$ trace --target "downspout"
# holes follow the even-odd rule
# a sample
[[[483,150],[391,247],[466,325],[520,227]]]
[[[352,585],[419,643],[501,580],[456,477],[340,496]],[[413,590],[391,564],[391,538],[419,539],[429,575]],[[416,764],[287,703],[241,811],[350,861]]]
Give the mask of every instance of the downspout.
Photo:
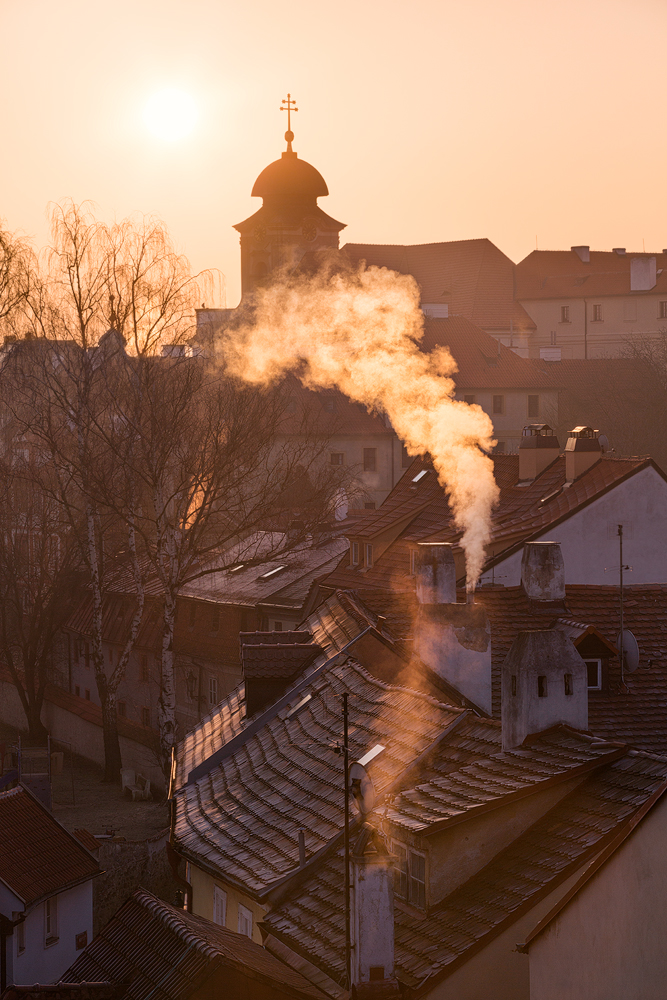
[[[588,360],[587,330],[587,301],[584,297],[584,358]]]

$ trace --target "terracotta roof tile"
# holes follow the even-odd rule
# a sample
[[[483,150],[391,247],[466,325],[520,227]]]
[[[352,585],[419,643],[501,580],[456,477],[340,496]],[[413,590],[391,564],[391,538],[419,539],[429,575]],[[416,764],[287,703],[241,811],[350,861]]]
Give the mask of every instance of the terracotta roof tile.
[[[99,866],[78,840],[61,826],[46,809],[24,787],[20,785],[0,794],[0,879],[28,906],[42,898],[55,894],[67,887],[92,878],[99,873]]]
[[[544,251],[538,250],[533,252],[516,265],[516,296],[518,300],[561,298],[582,298],[586,296],[627,295],[631,294],[631,259],[655,256],[658,272],[656,286],[644,292],[632,292],[633,295],[667,294],[667,254],[662,253],[652,254],[648,253],[619,255],[611,251],[590,251],[590,263],[584,263],[575,251]]]

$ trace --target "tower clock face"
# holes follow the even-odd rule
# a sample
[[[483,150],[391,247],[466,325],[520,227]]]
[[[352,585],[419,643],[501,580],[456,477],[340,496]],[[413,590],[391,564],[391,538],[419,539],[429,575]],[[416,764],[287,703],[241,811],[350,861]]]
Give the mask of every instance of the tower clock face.
[[[317,234],[317,229],[316,225],[312,222],[306,221],[302,228],[302,237],[304,241],[308,242],[312,242],[316,238]]]
[[[253,232],[253,236],[256,242],[264,242],[266,238],[266,230],[264,226],[258,225]]]

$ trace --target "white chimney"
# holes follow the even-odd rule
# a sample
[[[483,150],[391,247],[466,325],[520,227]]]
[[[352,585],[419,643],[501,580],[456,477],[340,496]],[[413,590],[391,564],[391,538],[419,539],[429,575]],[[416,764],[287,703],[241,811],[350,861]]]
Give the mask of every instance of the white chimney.
[[[599,431],[589,427],[581,425],[570,431],[565,450],[565,461],[566,481],[572,482],[594,465],[601,458],[602,449],[599,439]]]
[[[560,448],[558,439],[549,425],[544,423],[535,423],[524,426],[519,447],[519,481],[526,481],[535,479],[553,461],[560,455]]]
[[[352,980],[354,991],[359,997],[372,997],[376,991],[384,996],[393,992],[392,987],[398,992],[398,985],[394,975],[394,919],[393,866],[395,858],[388,850],[385,840],[371,824],[365,822],[351,850],[353,899],[352,914],[353,927]]]
[[[419,609],[414,632],[414,649],[417,656],[436,674],[454,687],[466,698],[485,711],[491,713],[491,655],[490,626],[484,606],[471,603],[456,603],[456,574],[452,547],[447,543],[418,543],[417,594]]]
[[[529,599],[536,601],[562,601],[565,597],[565,579],[564,562],[559,542],[546,541],[524,543],[521,566],[521,581],[524,592]]]
[[[590,263],[590,247],[587,245],[582,245],[578,246],[572,246],[571,251],[575,252],[583,263]]]
[[[637,291],[649,290],[655,287],[657,279],[657,263],[655,255],[650,257],[635,257],[631,258],[631,291]]]
[[[562,632],[554,630],[520,632],[514,641],[501,668],[501,702],[502,746],[504,750],[520,746],[529,735],[541,732],[562,722],[578,730],[588,730],[588,694],[586,665],[569,638]]]
[[[432,605],[450,603],[456,603],[456,570],[452,547],[449,543],[427,543],[418,543],[417,569],[416,574],[416,589],[417,599],[420,605]]]

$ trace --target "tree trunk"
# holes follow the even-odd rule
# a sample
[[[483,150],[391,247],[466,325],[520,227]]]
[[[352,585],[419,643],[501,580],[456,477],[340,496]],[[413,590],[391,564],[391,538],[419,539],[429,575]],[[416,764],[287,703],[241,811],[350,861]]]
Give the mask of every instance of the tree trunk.
[[[175,743],[176,728],[175,709],[175,687],[173,643],[176,601],[173,594],[165,594],[160,695],[158,703],[158,715],[161,763],[166,780],[169,781],[172,749]]]
[[[102,704],[103,737],[105,761],[103,783],[120,784],[122,762],[117,723],[117,709],[115,695],[105,692],[104,696],[100,693]]]
[[[34,700],[30,700],[28,709],[26,713],[29,732],[29,738],[31,742],[36,745],[46,745],[48,735],[48,731],[41,720],[41,716],[42,700],[40,699],[38,705]]]

